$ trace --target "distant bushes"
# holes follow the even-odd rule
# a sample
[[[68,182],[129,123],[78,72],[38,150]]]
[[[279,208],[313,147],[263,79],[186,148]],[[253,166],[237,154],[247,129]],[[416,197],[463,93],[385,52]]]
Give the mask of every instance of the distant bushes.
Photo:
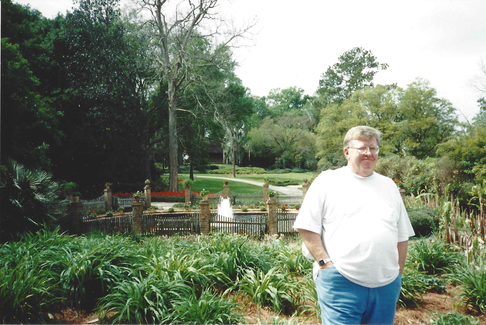
[[[460,201],[461,205],[465,205],[471,197],[468,193],[471,189],[472,184],[458,178],[459,170],[455,163],[446,157],[438,158],[428,158],[420,160],[412,156],[405,156],[391,155],[380,158],[375,169],[379,173],[396,180],[400,181],[400,187],[404,189],[406,195],[417,195],[424,192],[442,195],[446,193],[451,194]]]
[[[236,167],[236,173],[240,175],[247,174],[265,174],[268,172],[264,169],[259,167]],[[218,169],[208,171],[209,174],[232,174],[232,167],[228,166],[229,167],[224,166],[226,167],[221,167]]]

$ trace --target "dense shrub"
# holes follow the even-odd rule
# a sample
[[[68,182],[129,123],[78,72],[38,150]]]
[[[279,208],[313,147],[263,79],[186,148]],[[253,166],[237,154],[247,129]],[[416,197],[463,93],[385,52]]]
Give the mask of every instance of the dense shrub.
[[[420,160],[412,156],[405,157],[394,155],[384,157],[380,157],[375,170],[379,173],[391,178],[399,180],[407,195],[412,194],[417,195],[424,191],[434,193],[443,194],[447,185],[453,181],[453,172],[443,160],[436,158],[428,158]]]
[[[271,185],[280,186],[297,185],[299,185],[299,183],[297,181],[293,180],[284,180],[272,179],[268,179],[268,183]]]
[[[433,210],[427,209],[409,209],[408,212],[409,218],[415,232],[416,236],[420,236],[423,237],[431,235],[433,232],[437,231],[439,224],[439,220],[436,214]]]
[[[275,168],[277,169],[272,169],[267,172],[270,174],[282,174],[291,173],[292,171],[291,169],[285,168]]]
[[[236,174],[242,175],[247,174],[265,174],[267,173],[265,169],[258,167],[236,167],[235,170],[236,170]],[[208,171],[209,174],[232,174],[232,167],[220,167],[219,169],[213,170]]]

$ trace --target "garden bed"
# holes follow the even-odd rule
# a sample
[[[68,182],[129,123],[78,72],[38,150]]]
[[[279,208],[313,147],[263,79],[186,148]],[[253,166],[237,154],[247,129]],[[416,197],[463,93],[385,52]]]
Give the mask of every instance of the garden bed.
[[[452,287],[445,294],[431,293],[426,293],[423,298],[418,307],[412,308],[406,308],[398,307],[397,310],[394,324],[428,324],[430,319],[431,314],[454,312],[454,297],[453,293],[458,290]],[[63,308],[65,309],[50,312],[54,317],[51,323],[64,324],[87,324],[91,323],[98,324],[101,322],[92,321],[99,318],[96,312],[83,310],[79,311],[72,308]],[[250,324],[256,324],[259,322],[263,324],[271,324],[275,316],[275,312],[271,309],[267,307],[260,308],[258,314],[256,305],[243,298],[239,298],[240,305],[245,306],[243,311],[245,323]],[[297,323],[302,324],[319,324],[321,320],[314,317],[305,321],[302,319]],[[486,315],[476,315],[476,318],[479,319],[479,324],[486,324]],[[279,315],[279,319],[291,319],[291,317]],[[471,316],[476,314],[474,312],[470,312]]]

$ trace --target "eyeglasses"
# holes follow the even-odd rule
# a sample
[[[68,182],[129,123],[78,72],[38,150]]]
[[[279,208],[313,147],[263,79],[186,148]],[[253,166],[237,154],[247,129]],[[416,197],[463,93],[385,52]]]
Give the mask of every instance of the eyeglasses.
[[[360,154],[364,154],[369,150],[371,154],[375,154],[379,153],[379,148],[378,146],[376,147],[349,147],[347,148],[358,150],[356,151]]]

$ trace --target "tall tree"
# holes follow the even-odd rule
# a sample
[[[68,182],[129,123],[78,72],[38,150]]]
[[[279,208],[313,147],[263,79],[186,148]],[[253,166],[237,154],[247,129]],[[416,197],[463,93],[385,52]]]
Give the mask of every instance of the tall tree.
[[[67,96],[63,106],[65,116],[63,125],[68,136],[64,147],[59,148],[59,172],[63,178],[75,181],[82,186],[93,186],[95,190],[108,180],[126,184],[138,182],[142,185],[145,178],[150,178],[149,154],[147,150],[150,137],[149,133],[153,128],[149,121],[151,114],[147,103],[150,78],[148,65],[144,58],[146,41],[122,20],[119,8],[119,0],[80,0],[78,9],[67,16],[64,41],[59,42],[57,50],[61,55],[65,75]]]
[[[312,132],[314,125],[314,121],[310,120],[307,116],[285,113],[284,115],[274,118],[266,117],[258,128],[252,128],[248,134],[250,145],[255,156],[271,156],[276,167],[285,168],[299,167],[302,168],[315,168],[315,138]]]
[[[388,64],[378,62],[376,57],[371,52],[360,47],[356,47],[347,51],[338,58],[339,62],[328,68],[319,81],[319,86],[317,92],[324,105],[335,103],[340,104],[355,91],[369,86],[373,86],[373,77],[381,70],[387,70]]]
[[[220,123],[224,130],[228,148],[231,156],[232,170],[232,176],[236,178],[236,153],[242,146],[242,141],[246,139],[246,135],[249,129],[249,121],[253,111],[253,100],[247,93],[247,91],[241,84],[233,82],[224,88],[215,108],[215,119]]]
[[[51,146],[59,142],[62,136],[58,126],[60,114],[52,104],[56,85],[51,78],[56,75],[55,71],[56,63],[52,58],[52,33],[56,26],[41,16],[40,12],[13,3],[9,0],[1,2],[2,10],[2,64],[1,129],[2,165],[9,159],[13,159],[29,167],[51,168]],[[48,80],[53,85],[49,86]]]
[[[380,129],[386,137],[395,132],[395,126],[399,117],[397,97],[395,91],[391,91],[383,86],[380,85],[356,91],[350,98],[344,100],[342,104],[331,104],[322,109],[320,122],[316,128],[316,138],[318,151],[317,155],[320,167],[324,169],[344,165],[346,162],[342,152],[342,140],[346,132],[352,127],[358,125],[368,125]],[[387,147],[380,149],[381,154],[393,152],[400,149],[393,148],[393,142],[388,138],[382,143]]]
[[[402,119],[399,124],[399,128],[402,132],[401,139],[404,151],[420,159],[427,157],[433,157],[437,148],[437,144],[447,140],[454,132],[458,122],[454,107],[448,100],[437,97],[437,91],[431,87],[429,82],[419,78],[410,84],[401,96],[400,103],[398,109],[402,115]]]
[[[169,184],[169,190],[174,191],[178,190],[178,162],[177,111],[177,100],[178,94],[184,82],[198,82],[198,68],[209,65],[217,66],[226,64],[226,50],[237,39],[245,34],[249,27],[238,30],[228,30],[224,33],[220,32],[224,21],[215,11],[219,0],[178,1],[176,5],[166,0],[138,0],[142,7],[150,13],[151,17],[148,22],[152,28],[156,47],[154,51],[154,59],[155,67],[159,77],[168,85],[167,94],[169,117],[169,167],[170,171]],[[200,42],[201,38],[207,40],[211,47],[209,51],[203,53],[193,50]]]
[[[283,115],[284,113],[293,111],[299,114],[304,105],[312,99],[312,97],[308,95],[304,95],[304,90],[300,88],[294,87],[288,87],[290,88],[282,89],[278,88],[276,89],[272,89],[269,94],[266,98],[266,103],[268,106],[268,108],[274,117]]]

